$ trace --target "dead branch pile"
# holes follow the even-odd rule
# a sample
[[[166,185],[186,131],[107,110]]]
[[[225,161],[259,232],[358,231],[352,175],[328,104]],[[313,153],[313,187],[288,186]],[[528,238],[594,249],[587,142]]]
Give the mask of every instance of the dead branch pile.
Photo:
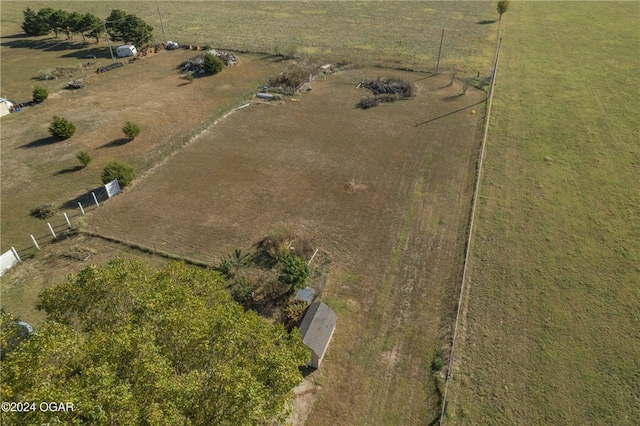
[[[411,97],[415,96],[415,84],[403,80],[388,78],[384,79],[378,78],[374,80],[364,80],[360,85],[374,93],[374,95],[383,95],[381,94],[393,95],[401,97]]]
[[[315,72],[317,72],[317,68],[312,66],[305,66],[294,64],[285,72],[281,72],[268,81],[269,91],[279,92],[285,94],[293,94],[300,89],[303,84],[311,81]]]

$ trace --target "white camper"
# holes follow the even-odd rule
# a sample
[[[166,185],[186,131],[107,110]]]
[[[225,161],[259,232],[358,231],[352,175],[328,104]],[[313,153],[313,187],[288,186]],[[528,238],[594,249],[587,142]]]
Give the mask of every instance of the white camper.
[[[123,45],[116,48],[116,55],[119,57],[125,57],[134,56],[137,54],[137,50],[135,46],[133,45]]]

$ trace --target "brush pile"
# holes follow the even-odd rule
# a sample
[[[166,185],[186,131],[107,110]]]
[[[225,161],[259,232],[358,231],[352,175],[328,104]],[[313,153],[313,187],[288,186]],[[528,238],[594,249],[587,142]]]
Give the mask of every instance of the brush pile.
[[[378,78],[374,80],[364,80],[358,84],[357,88],[362,87],[372,92],[374,95],[373,97],[369,96],[364,97],[356,106],[362,109],[367,109],[376,106],[381,103],[388,102],[393,102],[400,99],[404,99],[414,97],[416,93],[416,88],[414,84],[403,80],[388,78],[384,79]]]
[[[191,58],[183,62],[179,65],[179,69],[183,72],[200,72],[201,69],[203,69],[204,58],[205,54],[201,54]],[[219,52],[213,49],[206,52],[221,58],[225,65],[225,67],[229,67],[233,66],[237,64],[237,57],[231,53],[227,52]]]

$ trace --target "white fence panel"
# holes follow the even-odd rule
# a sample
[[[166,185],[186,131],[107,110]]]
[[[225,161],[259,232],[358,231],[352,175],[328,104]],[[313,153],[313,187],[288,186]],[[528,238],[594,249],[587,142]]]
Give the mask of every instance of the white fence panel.
[[[13,249],[12,249],[0,255],[0,276],[4,275],[4,273],[10,269],[16,264],[20,261]]]
[[[114,180],[104,185],[105,188],[107,192],[108,198],[110,198],[121,192],[121,189],[117,180],[118,179],[114,179]]]

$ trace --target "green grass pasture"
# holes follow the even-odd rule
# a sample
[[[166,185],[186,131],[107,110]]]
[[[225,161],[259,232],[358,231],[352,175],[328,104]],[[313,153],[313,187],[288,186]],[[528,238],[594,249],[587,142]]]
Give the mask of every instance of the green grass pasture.
[[[634,2],[512,2],[512,9],[504,17],[502,25],[504,37],[472,250],[466,322],[458,353],[458,365],[449,412],[452,424],[516,424],[609,425],[636,424],[640,416],[640,161],[638,92],[640,77],[640,34],[638,30],[640,3]]]

